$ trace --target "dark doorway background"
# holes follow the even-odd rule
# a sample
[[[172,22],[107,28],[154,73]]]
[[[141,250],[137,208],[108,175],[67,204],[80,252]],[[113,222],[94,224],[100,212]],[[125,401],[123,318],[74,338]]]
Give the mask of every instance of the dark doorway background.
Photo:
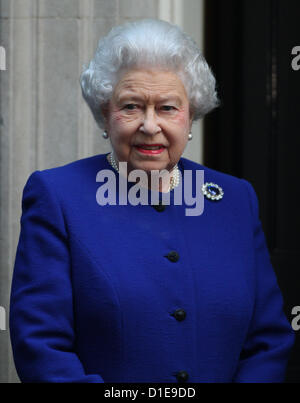
[[[205,118],[205,165],[218,170],[249,180],[254,187],[259,198],[261,219],[266,236],[272,261],[285,303],[284,310],[291,324],[293,319],[292,308],[300,305],[300,286],[299,257],[300,230],[299,197],[298,166],[300,146],[299,130],[300,126],[300,71],[292,70],[292,49],[296,46],[300,46],[300,0],[205,0],[206,14],[205,56],[216,76],[221,107]],[[287,370],[286,382],[300,382],[300,331],[295,331],[296,341]]]

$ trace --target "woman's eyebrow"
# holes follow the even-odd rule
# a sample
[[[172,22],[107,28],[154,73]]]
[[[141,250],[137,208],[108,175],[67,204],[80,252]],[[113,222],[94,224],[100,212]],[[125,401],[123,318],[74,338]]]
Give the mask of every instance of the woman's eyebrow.
[[[144,101],[146,97],[137,95],[138,94],[130,93],[126,93],[121,95],[117,98],[118,103],[123,102],[128,100],[133,101]],[[180,97],[176,95],[168,95],[163,97],[159,96],[158,95],[157,100],[159,103],[170,102],[175,102],[180,105],[182,104],[182,101]]]
[[[159,97],[159,101],[160,103],[169,102],[175,102],[179,104],[182,104],[182,101],[180,97],[176,95],[171,95],[170,93],[170,95],[163,97]]]
[[[141,101],[145,99],[143,96],[139,96],[133,93],[126,93],[117,97],[117,101],[120,102],[127,101],[125,100],[137,101]]]

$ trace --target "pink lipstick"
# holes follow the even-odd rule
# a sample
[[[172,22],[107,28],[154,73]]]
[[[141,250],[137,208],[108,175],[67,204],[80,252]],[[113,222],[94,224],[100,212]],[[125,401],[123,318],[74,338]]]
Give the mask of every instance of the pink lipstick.
[[[134,147],[140,152],[144,154],[151,155],[157,155],[162,153],[165,149],[165,147],[161,144],[153,144],[149,145],[145,144],[141,144]]]

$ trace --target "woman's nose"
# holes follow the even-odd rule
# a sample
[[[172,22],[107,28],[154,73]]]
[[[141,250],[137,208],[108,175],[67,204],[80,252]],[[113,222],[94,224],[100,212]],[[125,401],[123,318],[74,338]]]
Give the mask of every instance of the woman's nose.
[[[151,108],[147,109],[146,108],[143,118],[140,128],[140,132],[141,131],[146,134],[153,135],[157,134],[157,133],[161,132],[161,128],[160,127],[158,118],[154,109]]]

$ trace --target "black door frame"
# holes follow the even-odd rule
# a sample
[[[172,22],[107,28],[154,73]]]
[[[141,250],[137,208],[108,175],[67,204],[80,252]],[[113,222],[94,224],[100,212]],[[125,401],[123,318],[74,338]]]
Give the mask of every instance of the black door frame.
[[[293,136],[298,130],[297,113],[300,103],[300,73],[293,71],[291,64],[292,58],[291,53],[293,46],[300,45],[299,23],[300,17],[300,1],[294,0],[205,0],[205,56],[216,76],[221,106],[205,118],[204,125],[204,165],[229,174],[247,179],[254,187],[259,198],[261,219],[270,252],[271,258],[284,299],[284,308],[288,319],[293,322],[292,308],[300,304],[300,274],[298,269],[299,249],[297,242],[300,222],[296,199],[285,196],[297,182],[297,152],[300,148],[299,136]],[[296,335],[296,342],[287,371],[287,382],[300,382],[300,331]]]

